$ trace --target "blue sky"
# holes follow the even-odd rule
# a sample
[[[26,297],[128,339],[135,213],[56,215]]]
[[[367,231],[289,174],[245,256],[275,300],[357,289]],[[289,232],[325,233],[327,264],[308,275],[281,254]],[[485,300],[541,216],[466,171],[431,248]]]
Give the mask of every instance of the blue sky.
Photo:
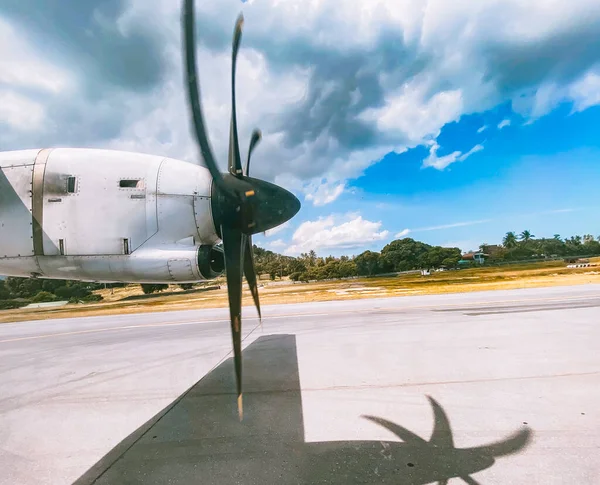
[[[457,151],[466,152],[479,143],[485,148],[462,161],[457,161],[441,170],[422,166],[429,155],[429,147],[421,145],[400,154],[390,153],[380,162],[369,167],[364,174],[351,182],[347,191],[327,207],[330,212],[342,214],[360,212],[366,220],[381,221],[381,228],[390,231],[388,236],[359,248],[376,250],[397,237],[410,237],[432,244],[457,246],[464,250],[475,249],[482,243],[499,243],[506,231],[520,232],[526,228],[539,237],[566,236],[591,233],[600,238],[599,212],[600,208],[600,106],[591,107],[581,112],[572,113],[573,103],[564,103],[542,118],[528,124],[524,118],[512,111],[510,102],[485,112],[461,117],[458,121],[444,125],[437,140],[440,147],[437,152],[439,158]],[[297,224],[321,216],[320,208],[305,204]],[[286,229],[266,239],[291,237],[295,227],[291,225]],[[511,120],[509,125],[497,128],[504,120]],[[356,251],[331,251],[339,254]]]
[[[536,236],[600,234],[598,221],[600,163],[600,1],[557,2],[520,0],[465,2],[406,0],[324,0],[308,3],[304,0],[208,0],[196,3],[201,94],[210,140],[221,166],[225,170],[229,135],[231,36],[236,16],[243,10],[245,21],[237,74],[238,124],[243,155],[255,126],[261,128],[264,138],[254,153],[251,175],[281,184],[299,196],[303,209],[290,223],[255,239],[256,244],[291,255],[315,249],[319,255],[357,254],[367,249],[377,250],[398,237],[410,237],[430,243],[474,249],[481,243],[499,243],[505,231],[531,230]],[[162,155],[203,164],[192,135],[183,76],[180,3],[169,0],[108,0],[75,3],[24,0],[0,4],[0,150],[62,146],[107,148]]]

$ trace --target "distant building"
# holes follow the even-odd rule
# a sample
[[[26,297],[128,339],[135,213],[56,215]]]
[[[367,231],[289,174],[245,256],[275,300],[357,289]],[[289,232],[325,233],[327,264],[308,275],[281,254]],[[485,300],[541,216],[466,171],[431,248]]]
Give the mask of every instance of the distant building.
[[[481,252],[471,252],[462,255],[462,259],[458,263],[463,265],[475,262],[482,265],[489,256],[489,254]]]

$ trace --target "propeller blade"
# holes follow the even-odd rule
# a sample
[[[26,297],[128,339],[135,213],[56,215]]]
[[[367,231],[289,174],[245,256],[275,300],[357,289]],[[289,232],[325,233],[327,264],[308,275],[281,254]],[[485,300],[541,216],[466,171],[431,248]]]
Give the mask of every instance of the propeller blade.
[[[249,171],[251,155],[256,146],[261,139],[262,138],[262,134],[260,130],[259,129],[255,129],[252,134],[251,140],[250,142],[247,160],[246,165],[245,175],[249,177]]]
[[[225,260],[225,267],[230,313],[231,328],[233,344],[239,415],[241,421],[243,417],[242,392],[242,368],[241,335],[242,277],[245,242],[246,236],[239,229],[228,227],[222,224],[221,231]]]
[[[229,172],[238,177],[243,175],[242,170],[241,160],[238,137],[236,109],[235,84],[237,56],[239,49],[241,38],[243,22],[243,17],[241,13],[236,22],[234,33],[232,48],[231,90],[232,106],[230,132],[229,161]]]
[[[251,236],[246,236],[246,245],[244,257],[244,273],[250,289],[261,323],[262,325],[262,319],[257,284],[257,279],[254,262],[252,240]]]
[[[372,416],[364,415],[362,417],[378,424],[383,427],[387,429],[397,436],[403,441],[412,445],[417,446],[424,446],[429,444],[426,441],[414,433],[407,429],[397,424],[384,419]]]
[[[431,445],[442,447],[454,448],[453,438],[449,420],[444,410],[436,400],[429,396],[427,396],[428,400],[429,400],[434,412],[434,429],[430,441]]]
[[[513,454],[521,450],[529,443],[532,436],[532,432],[530,428],[526,427],[518,431],[504,440],[487,445],[471,448],[469,450],[477,453],[496,458]]]
[[[469,485],[480,485],[479,482],[478,482],[468,475],[459,477]]]
[[[209,171],[216,185],[227,195],[233,195],[225,183],[216,163],[215,158],[209,143],[206,131],[201,105],[196,60],[195,20],[194,5],[194,0],[184,0],[184,27],[186,66],[188,96],[191,107],[193,121],[195,130],[194,131],[202,156]]]

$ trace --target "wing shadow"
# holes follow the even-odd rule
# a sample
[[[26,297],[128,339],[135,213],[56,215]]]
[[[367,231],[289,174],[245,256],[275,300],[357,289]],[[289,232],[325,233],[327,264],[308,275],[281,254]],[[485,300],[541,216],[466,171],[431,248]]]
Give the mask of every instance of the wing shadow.
[[[343,441],[305,444],[301,396],[295,335],[274,335],[259,338],[244,350],[245,408],[243,423],[238,422],[232,359],[225,361],[208,374],[171,405],[124,440],[74,483],[76,485],[193,483],[236,484],[313,484],[388,483],[414,485],[432,483],[446,484],[449,478],[459,477],[469,484],[477,484],[470,474],[492,466],[496,458],[521,451],[528,443],[532,431],[525,428],[507,439],[489,445],[467,449],[455,449],[449,421],[442,407],[431,397],[435,425],[431,438],[427,441],[401,426],[381,418],[366,416],[369,420],[395,433],[403,442],[359,441]]]

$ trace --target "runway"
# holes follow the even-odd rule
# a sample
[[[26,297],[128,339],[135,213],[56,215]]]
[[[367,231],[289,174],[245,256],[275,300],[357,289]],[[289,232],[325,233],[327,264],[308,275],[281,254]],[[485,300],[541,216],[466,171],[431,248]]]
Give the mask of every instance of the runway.
[[[0,484],[208,484],[392,483],[397,484],[600,484],[600,284],[568,287],[266,306],[261,329],[254,308],[244,307],[244,422],[238,422],[227,309],[203,310],[0,324]]]

